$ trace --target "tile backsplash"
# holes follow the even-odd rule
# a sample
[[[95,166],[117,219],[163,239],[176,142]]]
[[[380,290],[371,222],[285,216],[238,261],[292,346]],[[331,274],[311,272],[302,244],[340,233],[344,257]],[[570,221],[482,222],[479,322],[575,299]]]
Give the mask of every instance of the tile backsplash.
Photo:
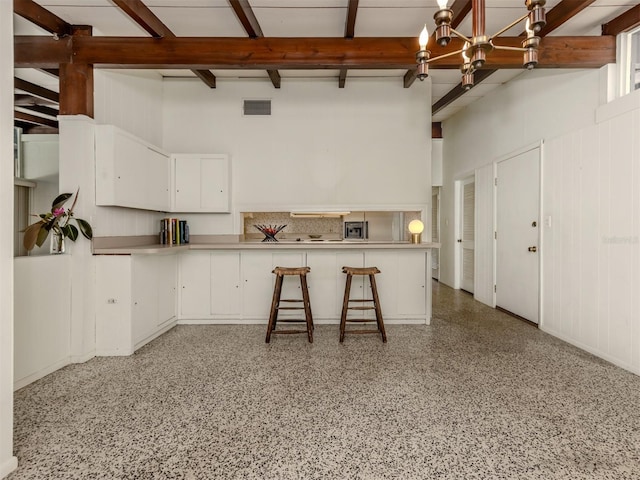
[[[244,213],[244,233],[262,235],[253,225],[287,225],[281,232],[280,236],[288,234],[331,234],[342,235],[342,218],[292,218],[289,212],[256,212],[252,213]]]
[[[244,235],[259,237],[263,236],[253,225],[287,225],[278,236],[279,238],[294,237],[298,235],[319,235],[343,238],[344,221],[368,221],[369,240],[408,240],[408,223],[415,219],[420,219],[420,211],[405,211],[403,212],[354,212],[341,218],[292,218],[289,212],[261,212],[243,213]]]

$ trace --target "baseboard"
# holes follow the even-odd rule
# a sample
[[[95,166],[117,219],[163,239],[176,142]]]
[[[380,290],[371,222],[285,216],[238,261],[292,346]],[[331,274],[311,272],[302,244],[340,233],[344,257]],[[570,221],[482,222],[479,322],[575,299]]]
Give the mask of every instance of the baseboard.
[[[70,357],[71,363],[84,363],[88,361],[97,356],[97,355],[95,351],[96,350],[89,352],[82,355],[73,355]]]
[[[267,325],[267,319],[182,319],[177,322],[178,325],[254,325],[258,324]],[[387,319],[385,318],[383,323],[393,325],[424,325],[429,323],[426,318],[412,319]],[[315,325],[322,325],[326,324],[337,325],[340,323],[340,319],[332,319],[314,318],[313,320]],[[371,322],[375,322],[375,319],[371,319]]]
[[[580,342],[552,329],[546,328],[542,324],[537,328],[561,340],[566,342],[591,354],[637,375],[640,375],[640,368],[631,364],[624,362],[619,359],[606,354],[598,350]]]
[[[12,472],[18,468],[18,462],[17,457],[10,457],[1,463],[0,464],[0,478],[3,478],[7,476]]]
[[[72,363],[71,357],[66,357],[56,362],[41,369],[34,373],[15,381],[14,382],[14,392],[42,378],[47,375],[56,371]]]

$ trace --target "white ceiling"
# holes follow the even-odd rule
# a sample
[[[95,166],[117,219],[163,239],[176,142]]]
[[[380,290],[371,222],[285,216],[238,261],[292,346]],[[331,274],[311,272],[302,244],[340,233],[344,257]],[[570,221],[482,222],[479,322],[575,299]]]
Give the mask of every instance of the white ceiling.
[[[348,0],[248,0],[266,37],[344,37]],[[227,0],[142,0],[177,36],[247,37],[246,33]],[[424,24],[433,29],[433,16],[437,9],[436,0],[359,0],[355,29],[355,37],[416,37]],[[36,0],[44,7],[71,24],[93,25],[95,36],[149,36],[146,32],[110,0]],[[637,4],[637,0],[597,0],[588,7],[555,31],[550,35],[600,35],[600,26]],[[433,121],[441,121],[500,85],[524,72],[518,69],[498,71],[435,115]],[[490,35],[525,13],[524,0],[486,0],[486,30]],[[430,78],[434,103],[460,82],[460,72],[453,70],[430,68]],[[16,76],[57,91],[57,79],[46,74],[27,69],[17,69]],[[287,77],[329,77],[337,80],[339,70],[279,70],[285,89]],[[405,70],[350,70],[347,77],[347,86],[349,78],[367,76],[397,78],[400,87]],[[266,71],[241,70],[211,70],[215,75],[222,78],[264,78],[269,81]],[[16,35],[49,34],[43,30],[15,15],[14,31]],[[195,76],[189,70],[160,70],[163,76]],[[456,28],[464,33],[470,34],[471,14]],[[504,34],[517,36],[524,30],[521,24]],[[547,12],[561,0],[546,0]]]

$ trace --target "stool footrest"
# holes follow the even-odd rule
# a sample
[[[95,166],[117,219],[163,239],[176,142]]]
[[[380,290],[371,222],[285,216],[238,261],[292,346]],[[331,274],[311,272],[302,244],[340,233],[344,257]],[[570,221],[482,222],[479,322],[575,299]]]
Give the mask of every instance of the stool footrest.
[[[349,318],[344,321],[348,323],[350,323],[348,322],[357,323],[371,323],[376,322],[376,319],[375,318],[371,319],[363,319],[365,318],[357,319],[349,319]]]
[[[302,310],[305,308],[303,307],[283,307],[277,306],[279,307],[275,307],[279,310]]]
[[[301,299],[280,299],[279,302],[302,302],[305,300]]]
[[[283,319],[278,319],[278,323],[306,323],[306,319],[296,319],[287,318]]]
[[[362,310],[360,311],[367,310],[373,310],[376,308],[372,306],[370,307],[361,306],[363,307],[348,307],[349,310]]]
[[[304,333],[304,334],[308,333],[307,330],[273,330],[272,329],[271,334],[299,334]]]
[[[349,302],[374,302],[374,299],[349,299]]]

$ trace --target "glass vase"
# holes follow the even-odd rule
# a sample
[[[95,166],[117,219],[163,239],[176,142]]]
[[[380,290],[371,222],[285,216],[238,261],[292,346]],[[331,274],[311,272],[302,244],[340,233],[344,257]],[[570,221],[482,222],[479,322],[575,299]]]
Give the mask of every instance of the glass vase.
[[[62,232],[51,232],[50,250],[50,254],[65,254],[65,238]]]

